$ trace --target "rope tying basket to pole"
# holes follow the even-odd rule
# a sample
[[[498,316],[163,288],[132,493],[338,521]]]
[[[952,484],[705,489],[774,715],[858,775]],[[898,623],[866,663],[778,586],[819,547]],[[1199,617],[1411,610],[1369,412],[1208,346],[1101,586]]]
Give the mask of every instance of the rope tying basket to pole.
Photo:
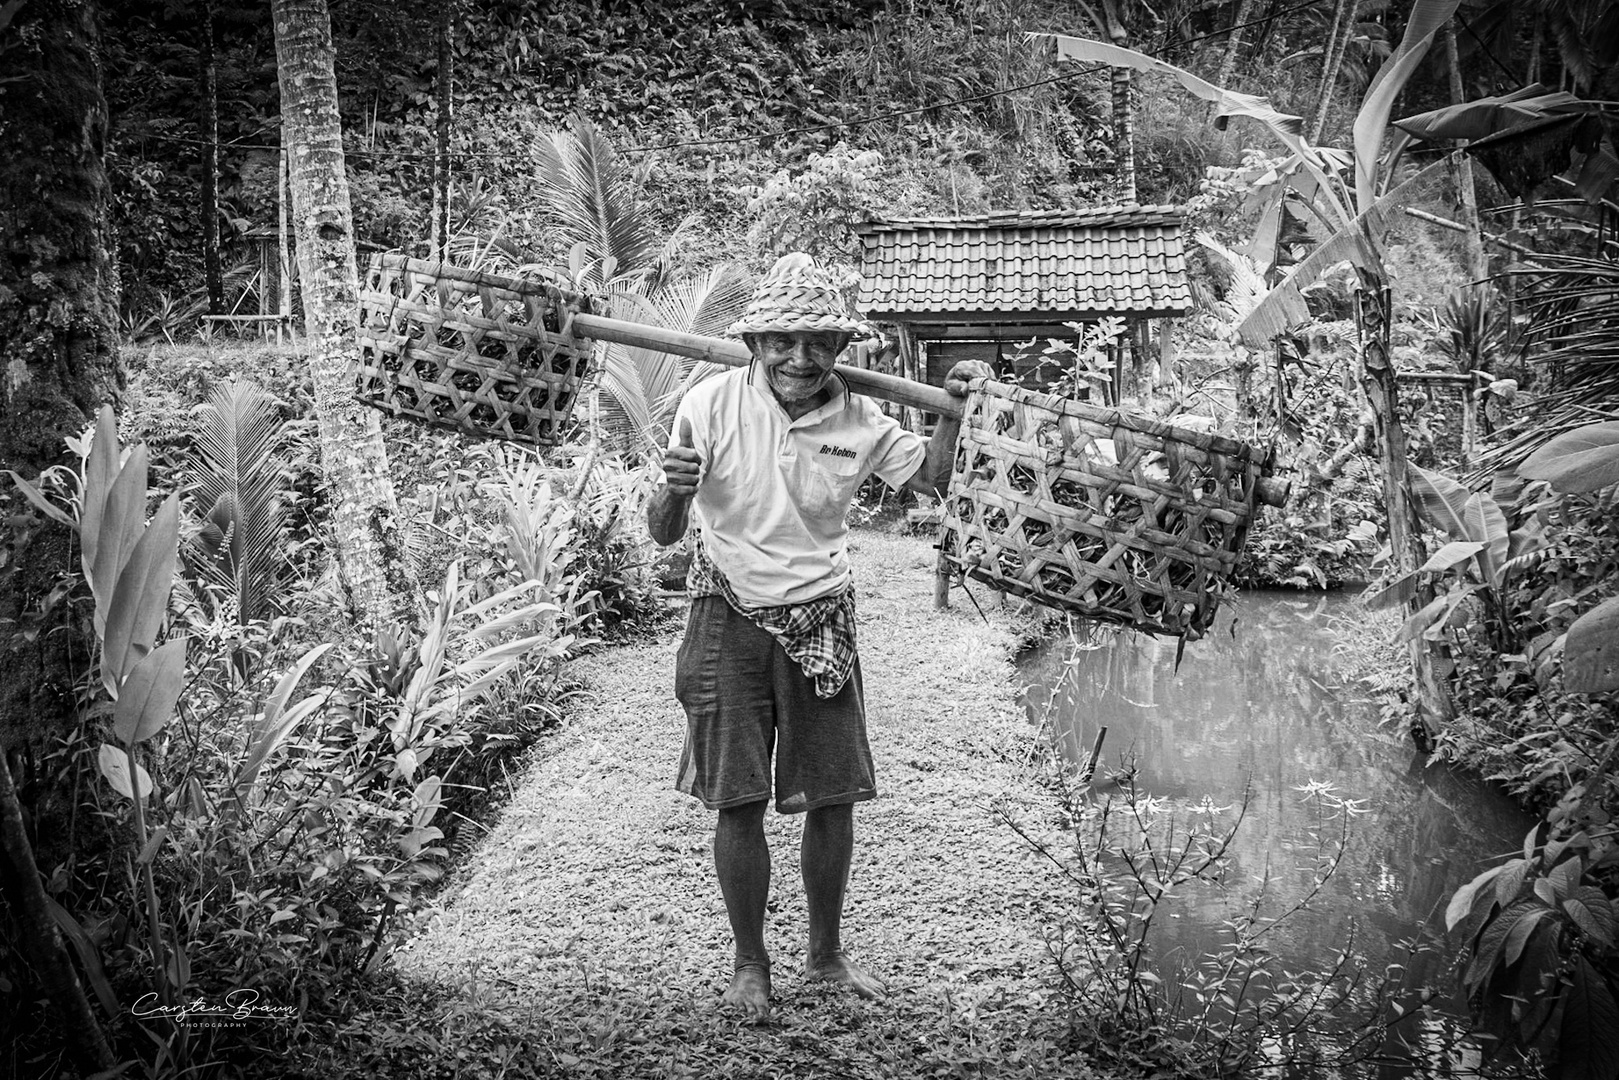
[[[975,382],[968,400],[938,540],[942,557],[955,568],[995,588],[1062,609],[1151,632],[1197,637],[1211,625],[1272,467],[1271,455],[1236,440],[1086,403],[988,381]]]
[[[546,445],[557,443],[574,402],[594,344],[575,331],[574,315],[589,312],[588,300],[543,281],[512,278],[394,254],[373,255],[361,293],[360,353],[356,392],[361,401],[394,415],[479,436]]]

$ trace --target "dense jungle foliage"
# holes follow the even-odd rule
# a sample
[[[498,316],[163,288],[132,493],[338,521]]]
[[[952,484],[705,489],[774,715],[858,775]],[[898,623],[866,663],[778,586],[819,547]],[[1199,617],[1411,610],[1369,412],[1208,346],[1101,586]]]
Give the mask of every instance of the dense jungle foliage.
[[[476,841],[533,747],[569,707],[566,659],[604,640],[667,624],[661,591],[681,578],[639,529],[668,389],[683,375],[622,351],[606,356],[594,406],[579,410],[565,446],[541,453],[393,425],[387,445],[418,579],[432,585],[422,622],[358,632],[338,609],[311,385],[295,351],[199,329],[209,307],[200,219],[208,66],[216,78],[224,310],[254,312],[271,289],[257,247],[278,225],[280,104],[269,6],[228,0],[136,0],[102,6],[120,311],[130,383],[120,414],[69,447],[68,464],[24,482],[33,510],[70,525],[84,554],[21,635],[75,628],[130,664],[157,640],[136,600],[166,605],[175,700],[126,706],[89,670],[77,692],[86,725],[66,739],[45,732],[20,751],[52,910],[130,1075],[235,1075],[276,1054],[281,1076],[558,1075],[522,1018],[392,985],[385,964],[448,866]],[[1383,597],[1430,599],[1395,631],[1401,656],[1366,665],[1395,729],[1407,729],[1413,695],[1403,649],[1434,651],[1453,717],[1427,736],[1434,757],[1492,775],[1547,818],[1522,851],[1451,903],[1461,971],[1489,1036],[1593,1076],[1619,1075],[1619,1062],[1579,1033],[1619,1028],[1619,860],[1613,690],[1569,690],[1562,664],[1581,619],[1619,593],[1615,445],[1619,308],[1612,193],[1574,208],[1531,201],[1568,162],[1612,161],[1613,114],[1571,113],[1537,176],[1518,163],[1475,173],[1485,230],[1502,235],[1481,275],[1469,269],[1469,233],[1431,223],[1463,215],[1453,169],[1420,180],[1384,236],[1395,362],[1407,373],[1473,374],[1479,430],[1465,432],[1461,397],[1442,383],[1407,383],[1399,403],[1432,559],[1402,578],[1379,555],[1388,528],[1368,407],[1352,372],[1362,350],[1354,273],[1339,269],[1305,290],[1311,323],[1267,349],[1250,348],[1238,330],[1266,291],[1333,231],[1311,197],[1273,198],[1294,165],[1262,124],[1239,118],[1215,131],[1207,105],[1160,71],[1134,87],[1134,178],[1140,202],[1185,205],[1197,311],[1176,326],[1174,372],[1108,370],[1103,339],[1077,355],[1076,371],[1140,408],[1276,446],[1294,494],[1250,536],[1242,583],[1316,590],[1383,576]],[[1402,39],[1409,11],[1382,3],[1102,5],[1006,0],[750,0],[461,2],[452,8],[451,258],[503,271],[525,266],[692,330],[720,326],[776,254],[801,249],[852,275],[866,220],[1108,204],[1119,199],[1121,157],[1107,67],[1057,59],[1031,32],[1107,39],[1114,20],[1131,47],[1303,117],[1348,172],[1352,121],[1373,74]],[[428,251],[441,10],[432,4],[332,2],[346,162],[361,250]],[[1619,4],[1469,6],[1453,69],[1465,99],[1560,84],[1579,102],[1619,98],[1611,36]],[[1164,1030],[1142,933],[1127,930],[1128,981],[1106,985],[1114,1060],[1208,1070],[1258,1052],[1220,1033],[1220,1060],[1180,1053]],[[12,1075],[62,1075],[60,1035],[9,941],[0,938],[0,1007],[19,1020],[2,1053]],[[127,1006],[148,996],[216,998],[243,987],[298,1008],[289,1023],[208,1030],[141,1021]],[[1451,66],[1438,46],[1401,93],[1397,119],[1451,104]],[[1555,453],[1519,467],[1553,433],[1584,440],[1576,468]],[[127,574],[94,559],[99,541],[142,553]],[[1393,180],[1435,160],[1446,140],[1427,140]],[[1076,1033],[1097,992],[1100,982],[1074,992]],[[559,178],[583,163],[595,181],[570,192]]]

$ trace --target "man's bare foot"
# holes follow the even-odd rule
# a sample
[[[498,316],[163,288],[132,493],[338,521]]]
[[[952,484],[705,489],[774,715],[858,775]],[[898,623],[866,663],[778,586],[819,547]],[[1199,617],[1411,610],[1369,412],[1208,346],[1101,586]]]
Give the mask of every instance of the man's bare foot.
[[[770,1011],[771,980],[768,967],[752,964],[745,964],[737,967],[729,987],[722,995],[722,1003],[737,1009],[743,1014],[744,1021],[751,1023],[763,1023],[769,1019]]]
[[[846,985],[860,996],[868,999],[881,1000],[887,997],[886,986],[881,980],[867,972],[840,951],[819,959],[811,959],[806,962],[805,976],[808,981],[824,981]]]

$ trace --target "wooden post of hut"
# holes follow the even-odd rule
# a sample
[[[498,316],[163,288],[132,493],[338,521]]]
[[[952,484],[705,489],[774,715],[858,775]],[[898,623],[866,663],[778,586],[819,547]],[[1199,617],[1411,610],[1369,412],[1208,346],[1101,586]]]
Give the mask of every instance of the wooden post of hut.
[[[862,278],[858,306],[868,319],[894,328],[907,363],[906,376],[941,387],[949,370],[960,359],[981,359],[995,366],[1007,346],[1032,339],[1076,340],[1067,323],[1087,323],[1111,315],[1129,322],[1131,341],[1142,342],[1141,329],[1146,320],[1184,316],[1192,307],[1182,235],[1183,215],[1177,207],[1120,205],[1050,212],[1000,212],[971,217],[899,219],[875,222],[862,229]],[[1025,383],[1047,388],[1066,365],[1052,365],[1025,375]],[[936,587],[936,604],[948,605],[948,582],[942,576]],[[1122,354],[1116,348],[1111,355],[1117,381]],[[918,431],[932,424],[932,415],[919,415]]]

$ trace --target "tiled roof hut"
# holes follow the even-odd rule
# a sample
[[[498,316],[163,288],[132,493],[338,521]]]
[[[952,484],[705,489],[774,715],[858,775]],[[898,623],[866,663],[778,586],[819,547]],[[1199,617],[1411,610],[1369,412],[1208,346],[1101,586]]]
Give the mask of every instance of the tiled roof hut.
[[[1128,205],[1046,212],[1003,212],[964,218],[893,219],[864,227],[859,308],[869,320],[896,328],[906,376],[939,385],[955,360],[985,359],[1010,376],[1005,360],[1017,343],[1036,338],[1073,339],[1066,322],[1088,322],[1113,314],[1132,323],[1130,338],[1145,344],[1145,320],[1160,320],[1161,351],[1167,352],[1169,320],[1192,309],[1182,237],[1183,216],[1177,207]]]

